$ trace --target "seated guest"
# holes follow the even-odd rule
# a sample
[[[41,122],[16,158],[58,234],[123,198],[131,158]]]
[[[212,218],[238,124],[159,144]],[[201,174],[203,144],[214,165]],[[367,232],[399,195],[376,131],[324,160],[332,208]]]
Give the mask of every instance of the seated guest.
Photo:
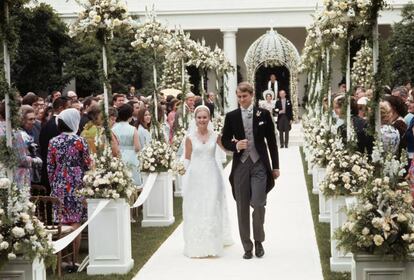
[[[80,114],[78,110],[71,108],[62,111],[59,115],[56,116],[58,130],[60,134],[50,140],[47,159],[47,168],[48,176],[51,188],[51,196],[58,198],[63,206],[63,210],[61,213],[62,223],[71,226],[76,229],[86,217],[85,199],[79,195],[76,190],[82,187],[84,174],[89,168],[91,161],[88,150],[88,146],[85,140],[76,134],[79,128]],[[81,240],[81,234],[74,241],[74,254],[75,264],[78,260],[78,256]],[[54,216],[57,217],[57,212]]]

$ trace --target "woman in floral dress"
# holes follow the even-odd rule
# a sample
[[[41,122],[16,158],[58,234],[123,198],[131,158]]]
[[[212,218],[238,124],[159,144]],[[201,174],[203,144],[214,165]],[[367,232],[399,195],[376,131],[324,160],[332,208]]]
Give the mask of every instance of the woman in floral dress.
[[[47,168],[51,189],[51,196],[56,197],[60,200],[63,206],[62,213],[62,223],[71,226],[75,229],[79,227],[82,220],[85,216],[86,212],[84,199],[76,194],[76,190],[82,186],[84,173],[88,169],[91,162],[86,141],[75,133],[79,130],[80,115],[78,110],[71,108],[63,111],[56,117],[58,128],[61,134],[55,137],[50,140],[48,149]],[[75,240],[75,261],[76,263],[80,245],[80,234]]]

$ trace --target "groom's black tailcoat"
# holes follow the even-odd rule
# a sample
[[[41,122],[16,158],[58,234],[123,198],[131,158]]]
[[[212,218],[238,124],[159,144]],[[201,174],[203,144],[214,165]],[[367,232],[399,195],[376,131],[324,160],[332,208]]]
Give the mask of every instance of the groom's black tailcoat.
[[[279,169],[279,165],[278,152],[273,120],[268,110],[254,107],[252,116],[253,120],[253,131],[255,147],[263,164],[265,165],[267,174],[267,185],[266,192],[269,192],[274,186],[274,179],[272,173],[272,169]],[[244,150],[238,152],[236,148],[236,141],[246,139],[241,110],[240,108],[226,114],[225,122],[222,133],[222,145],[228,150],[233,152],[233,161],[231,173],[229,179],[232,186],[233,194],[234,197],[234,170],[241,161],[239,161]],[[268,148],[272,164],[271,166],[268,154]],[[265,138],[267,142],[267,146],[266,147]]]

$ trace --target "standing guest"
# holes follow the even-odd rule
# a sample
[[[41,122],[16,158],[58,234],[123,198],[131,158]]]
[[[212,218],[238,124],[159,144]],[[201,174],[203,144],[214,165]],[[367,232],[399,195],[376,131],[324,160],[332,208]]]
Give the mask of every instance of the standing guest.
[[[278,117],[277,124],[277,128],[279,131],[280,143],[280,147],[283,148],[283,147],[288,148],[289,138],[289,131],[290,131],[293,119],[292,105],[290,100],[286,97],[286,93],[284,90],[280,90],[279,93],[280,99],[276,103],[275,107]]]
[[[406,102],[408,98],[408,94],[407,89],[403,86],[399,86],[401,87],[394,88],[392,91],[391,95],[394,96],[399,97],[404,103]]]
[[[268,90],[272,90],[274,93],[278,93],[279,92],[279,88],[277,79],[276,74],[271,74],[270,77],[270,81],[269,79],[267,88]],[[279,96],[278,97],[279,99]]]
[[[109,127],[112,128],[115,124],[118,117],[118,113],[117,109],[113,107],[109,107],[108,112],[108,119]]]
[[[399,131],[400,138],[399,147],[397,155],[398,159],[399,158],[403,149],[406,149],[407,145],[405,134],[407,130],[407,126],[403,118],[407,113],[407,108],[402,98],[395,96],[385,96],[384,101],[389,103],[390,107],[390,124]]]
[[[84,174],[89,168],[91,160],[88,150],[88,146],[85,140],[76,134],[79,128],[80,114],[78,110],[71,108],[63,111],[56,116],[58,130],[60,134],[50,140],[47,161],[47,168],[48,176],[51,187],[51,196],[58,198],[63,206],[63,210],[61,214],[61,222],[66,225],[71,225],[75,230],[79,227],[83,219],[86,218],[85,199],[75,192],[82,187]],[[74,241],[74,257],[75,263],[78,262],[78,257],[81,240],[81,234]],[[55,214],[57,218],[56,208],[54,208]]]
[[[347,90],[345,81],[343,80],[345,79],[341,80],[338,84],[338,93],[341,94],[346,93]]]
[[[30,92],[28,93],[23,97],[22,102],[21,104],[24,105],[29,105],[33,107],[33,104],[37,102],[39,98],[35,93]]]
[[[210,112],[211,119],[212,118],[214,118],[215,101],[215,94],[214,92],[210,92],[207,94],[208,96],[206,100],[205,105],[209,108]]]
[[[412,118],[413,120],[414,114],[414,99],[411,99],[411,98],[407,100],[407,110],[409,112],[405,115],[404,120],[408,127],[410,125]]]
[[[132,118],[133,108],[128,104],[123,104],[118,110],[118,122],[113,126],[112,130],[117,138],[119,142],[121,157],[124,163],[130,168],[132,175],[133,181],[136,186],[140,186],[142,182],[141,177],[139,172],[139,168],[140,164],[138,158],[138,153],[141,149],[139,141],[138,133],[137,129],[129,124]]]
[[[146,108],[142,108],[139,112],[138,117],[138,123],[137,121],[138,127],[138,133],[141,149],[144,149],[144,147],[151,143],[152,137],[150,132],[151,122],[151,115],[150,111]]]
[[[94,97],[87,97],[83,102],[83,114],[82,112],[79,128],[79,133],[82,132],[82,131],[84,127],[90,120],[88,117],[88,113],[91,107],[98,104],[98,99]]]
[[[263,94],[264,100],[260,100],[259,103],[259,107],[265,109],[269,111],[271,115],[273,115],[276,103],[276,102],[274,99],[274,95],[273,91],[269,90],[267,90],[263,92]]]
[[[76,101],[78,100],[78,96],[77,96],[76,92],[72,91],[68,91],[67,93],[67,97],[71,99],[72,101]]]
[[[182,106],[177,110],[176,114],[173,128],[175,132],[177,127],[181,126],[183,124],[180,124],[180,119],[182,122],[184,118],[188,122],[193,119],[193,113],[195,106],[195,95],[191,92],[190,92],[186,94],[184,106]]]
[[[26,145],[24,142],[22,135],[20,131],[13,131],[12,138],[12,147],[17,157],[17,166],[13,173],[13,182],[15,182],[17,186],[20,190],[24,190],[28,195],[30,190],[31,178],[31,168],[33,160],[30,156]],[[0,138],[6,137],[5,107],[5,103],[0,101]],[[1,177],[6,177],[6,174],[1,174],[1,169],[0,171]]]
[[[136,123],[138,120],[138,116],[140,108],[140,103],[136,101],[129,101],[127,104],[131,105],[133,108],[133,113],[132,118],[130,124],[130,125],[135,126],[137,126]]]
[[[125,104],[125,96],[126,95],[122,94],[115,93],[113,96],[112,105],[113,107],[118,109]]]
[[[81,115],[82,113],[82,103],[78,100],[72,100],[71,103],[71,108],[73,108],[77,109],[80,113]]]
[[[43,98],[39,97],[37,101],[32,104],[32,106],[35,111],[36,119],[41,123],[44,116],[44,114],[46,109],[45,102]]]
[[[181,101],[177,99],[173,99],[171,102],[171,110],[168,114],[167,117],[167,121],[170,127],[170,142],[171,144],[173,139],[174,133],[174,123],[176,116],[177,110],[181,103]]]
[[[104,149],[106,141],[106,137],[103,126],[103,116],[100,105],[95,105],[90,107],[90,109],[88,113],[88,117],[90,120],[85,126],[81,134],[82,137],[87,141],[90,154],[96,154],[98,149]],[[112,155],[115,157],[119,156],[120,154],[118,142],[111,130],[111,137],[112,135],[111,143]],[[97,139],[99,139],[100,146],[98,147],[96,145]]]
[[[39,137],[41,128],[41,124],[40,122],[36,120],[35,112],[34,108],[28,105],[22,105],[20,109],[21,111],[22,123],[22,127],[29,137],[33,139],[30,142],[36,143],[34,144],[39,145]]]
[[[137,94],[135,86],[131,85],[128,87],[128,91],[127,98],[129,99],[137,96]]]
[[[59,97],[54,101],[53,106],[53,114],[51,118],[45,124],[40,131],[39,140],[41,158],[43,163],[42,166],[42,180],[41,178],[42,183],[47,189],[50,194],[50,187],[48,178],[47,173],[47,158],[49,142],[52,138],[59,135],[59,133],[56,122],[56,116],[64,110],[70,106],[70,100],[66,97]]]
[[[391,125],[392,121],[392,116],[390,104],[387,102],[384,101],[380,102],[381,124],[381,139],[384,151],[392,153],[393,155],[397,155],[398,153],[400,141],[400,135],[398,130]]]
[[[61,92],[59,91],[52,91],[51,96],[51,103],[52,103],[58,98],[62,96]]]

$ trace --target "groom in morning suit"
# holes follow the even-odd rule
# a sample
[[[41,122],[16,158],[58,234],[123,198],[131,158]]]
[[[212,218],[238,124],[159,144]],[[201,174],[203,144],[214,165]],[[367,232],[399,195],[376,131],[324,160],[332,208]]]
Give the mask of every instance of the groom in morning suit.
[[[252,221],[253,219],[253,233],[255,249],[255,255],[261,258],[264,254],[264,250],[262,244],[265,238],[264,227],[264,223],[266,199],[267,193],[274,187],[274,180],[280,176],[279,167],[278,153],[276,141],[273,121],[269,111],[259,108],[253,106],[254,91],[252,85],[246,82],[243,82],[238,85],[236,92],[238,101],[240,108],[230,112],[226,116],[222,136],[222,144],[228,150],[233,151],[233,162],[230,177],[230,182],[232,186],[233,195],[236,201],[237,207],[239,231],[240,236],[245,253],[242,258],[248,259],[252,258],[253,243],[250,238],[250,207],[253,207]],[[270,152],[271,162],[269,161],[268,151]]]

